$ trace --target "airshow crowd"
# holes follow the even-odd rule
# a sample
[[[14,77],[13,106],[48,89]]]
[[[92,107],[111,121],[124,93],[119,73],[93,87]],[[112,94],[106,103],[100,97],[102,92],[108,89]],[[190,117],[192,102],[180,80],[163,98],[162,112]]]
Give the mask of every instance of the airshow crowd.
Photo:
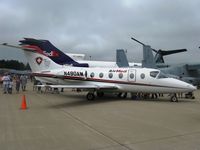
[[[3,90],[3,93],[6,94],[12,94],[15,88],[16,93],[19,93],[20,89],[23,91],[27,90],[26,89],[27,81],[28,77],[25,75],[11,75],[6,73],[1,77],[0,82],[1,80],[1,86]]]

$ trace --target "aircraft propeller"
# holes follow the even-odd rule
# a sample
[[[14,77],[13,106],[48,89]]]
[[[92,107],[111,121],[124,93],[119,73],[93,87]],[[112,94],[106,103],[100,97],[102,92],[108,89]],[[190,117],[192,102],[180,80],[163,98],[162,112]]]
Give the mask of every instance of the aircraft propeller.
[[[187,51],[187,49],[182,49],[168,50],[164,50],[160,49],[158,50],[151,48],[156,54],[154,58],[156,63],[164,63],[163,55],[164,56],[173,54]],[[131,38],[131,39],[139,43],[144,46],[145,46],[147,45],[143,43],[136,39],[132,37]]]

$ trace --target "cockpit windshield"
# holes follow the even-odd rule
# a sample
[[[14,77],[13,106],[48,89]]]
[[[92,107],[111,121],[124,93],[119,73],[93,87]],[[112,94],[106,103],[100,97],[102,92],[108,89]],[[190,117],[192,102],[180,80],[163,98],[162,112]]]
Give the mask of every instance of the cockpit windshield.
[[[159,73],[159,71],[151,71],[150,74],[151,77],[156,78]]]
[[[168,78],[163,72],[159,71],[151,71],[150,74],[151,77],[159,79],[164,78]]]

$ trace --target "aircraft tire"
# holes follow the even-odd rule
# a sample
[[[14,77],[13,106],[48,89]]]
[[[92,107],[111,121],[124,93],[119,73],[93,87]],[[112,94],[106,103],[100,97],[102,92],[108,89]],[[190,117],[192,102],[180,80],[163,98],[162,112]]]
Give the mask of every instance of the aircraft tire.
[[[123,93],[118,93],[117,97],[120,98],[121,98],[122,94]]]
[[[87,100],[91,101],[95,99],[95,97],[94,93],[89,93],[86,95],[87,99]]]
[[[127,92],[125,92],[123,96],[124,99],[128,98],[127,97]]]
[[[178,102],[178,99],[175,95],[171,97],[171,102]]]

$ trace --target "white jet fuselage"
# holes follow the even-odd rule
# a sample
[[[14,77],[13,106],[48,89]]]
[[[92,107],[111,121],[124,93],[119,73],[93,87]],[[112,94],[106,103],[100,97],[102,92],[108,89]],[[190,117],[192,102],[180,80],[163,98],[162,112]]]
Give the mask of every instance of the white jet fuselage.
[[[32,73],[37,77],[43,82],[58,85],[81,85],[90,86],[94,85],[101,88],[105,86],[108,87],[116,87],[116,91],[138,92],[149,93],[168,93],[187,92],[192,91],[196,89],[195,87],[191,85],[176,79],[170,78],[165,77],[160,71],[156,69],[140,68],[85,68],[75,67],[63,66],[60,69],[46,70],[38,72]]]

